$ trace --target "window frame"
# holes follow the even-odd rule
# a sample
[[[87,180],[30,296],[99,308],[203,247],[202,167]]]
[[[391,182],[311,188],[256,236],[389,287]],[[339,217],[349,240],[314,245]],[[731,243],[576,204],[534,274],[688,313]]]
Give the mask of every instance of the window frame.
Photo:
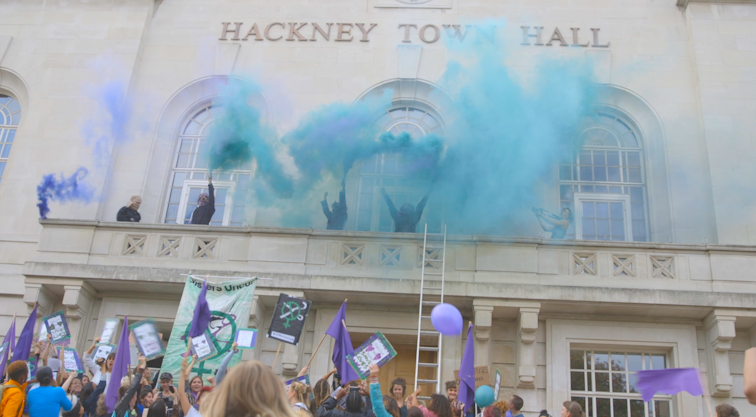
[[[625,231],[625,238],[624,242],[633,242],[632,227],[632,222],[630,209],[631,205],[630,196],[625,194],[582,193],[573,193],[573,201],[575,205],[575,214],[574,218],[575,228],[575,235],[577,240],[583,240],[583,231],[582,227],[583,209],[582,202],[621,202],[623,211],[623,223]]]
[[[591,409],[594,414],[588,414],[588,406],[583,411],[587,417],[593,417],[597,412],[597,401],[599,397],[610,399],[610,415],[600,417],[614,417],[614,405],[612,399],[628,400],[628,417],[631,409],[631,400],[642,400],[640,392],[633,393],[629,392],[629,386],[630,380],[626,381],[628,392],[613,392],[613,380],[611,376],[615,373],[624,374],[629,378],[635,371],[628,371],[627,355],[632,354],[638,354],[652,356],[663,356],[665,361],[665,369],[675,368],[670,351],[652,347],[619,345],[596,345],[580,343],[568,343],[568,360],[567,367],[569,388],[568,393],[571,400],[576,397],[583,397],[586,402],[591,400]],[[599,370],[595,369],[595,358],[597,352],[607,354],[611,364],[611,353],[623,353],[625,357],[625,371]],[[649,406],[656,401],[666,401],[669,406],[669,417],[675,417],[676,403],[675,395],[657,393],[650,402],[644,402],[644,412],[646,417],[656,417],[656,413],[649,414]],[[586,387],[587,383],[588,373],[590,374],[592,390],[587,390],[580,391],[572,389],[572,372],[584,372]],[[596,391],[596,372],[609,374],[609,391]],[[572,369],[572,351],[583,351],[583,369]],[[592,362],[590,369],[586,361],[587,352],[591,353]],[[642,357],[641,362],[643,370],[647,370],[645,361]],[[651,369],[655,369],[651,360]]]
[[[3,165],[2,170],[0,170],[0,184],[2,184],[2,178],[6,175],[5,171],[10,160],[10,153],[14,144],[15,144],[19,126],[20,126],[23,114],[23,109],[20,100],[14,95],[4,90],[0,89],[0,95],[6,96],[10,99],[6,104],[0,105],[0,107],[7,109],[9,113],[9,124],[0,124],[0,161]],[[11,114],[11,109],[7,105],[14,101],[18,107],[18,111]],[[7,139],[11,134],[13,131],[13,137],[12,141],[8,142]],[[18,114],[16,123],[13,125],[13,117]],[[7,156],[3,157],[6,147],[8,149]]]

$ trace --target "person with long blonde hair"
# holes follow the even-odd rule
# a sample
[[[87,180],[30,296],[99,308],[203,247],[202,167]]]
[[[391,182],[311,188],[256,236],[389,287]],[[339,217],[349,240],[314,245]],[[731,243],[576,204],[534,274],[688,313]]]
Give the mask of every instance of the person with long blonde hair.
[[[266,365],[258,361],[250,361],[241,363],[230,370],[224,380],[211,392],[204,397],[199,411],[194,409],[186,396],[179,395],[180,405],[186,417],[237,417],[250,416],[271,417],[301,417],[291,406],[287,400],[283,385],[273,371]],[[182,360],[178,391],[183,392],[185,383],[191,372],[186,357]]]
[[[305,403],[309,397],[308,393],[309,393],[307,385],[301,382],[297,381],[293,381],[288,387],[286,391],[286,395],[289,403],[295,410],[300,411],[309,412],[308,406]]]

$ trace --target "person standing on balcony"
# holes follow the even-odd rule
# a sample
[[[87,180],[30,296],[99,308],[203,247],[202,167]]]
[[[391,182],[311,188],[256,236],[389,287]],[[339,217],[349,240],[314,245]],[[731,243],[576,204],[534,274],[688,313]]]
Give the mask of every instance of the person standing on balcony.
[[[117,221],[122,222],[140,222],[141,216],[138,211],[141,204],[142,200],[141,196],[137,195],[132,196],[126,206],[122,207],[117,214]]]
[[[346,201],[345,200],[345,178],[342,182],[342,189],[339,194],[339,201],[335,201],[332,205],[329,211],[327,199],[328,193],[324,193],[324,198],[321,202],[323,212],[327,219],[327,230],[343,230],[344,225],[348,218]]]
[[[412,204],[406,203],[397,211],[391,199],[386,193],[385,188],[381,188],[381,193],[385,200],[388,206],[390,214],[395,224],[395,232],[416,233],[416,227],[421,217],[429,196],[430,189],[415,208]]]
[[[191,224],[209,225],[212,218],[215,212],[215,201],[214,188],[212,182],[212,175],[209,176],[208,185],[209,193],[201,193],[198,198],[197,207],[192,214]]]
[[[560,217],[541,208],[534,208],[532,210],[538,219],[543,230],[551,233],[551,239],[563,239],[565,236],[571,220],[572,218],[572,211],[568,208],[564,208],[561,213]]]

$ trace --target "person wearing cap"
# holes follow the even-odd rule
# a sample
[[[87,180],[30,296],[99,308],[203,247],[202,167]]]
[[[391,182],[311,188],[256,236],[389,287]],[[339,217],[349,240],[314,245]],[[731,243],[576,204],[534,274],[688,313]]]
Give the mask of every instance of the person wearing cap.
[[[65,391],[78,373],[73,372],[69,375],[63,387],[56,387],[52,385],[53,377],[53,370],[48,366],[43,366],[37,370],[36,377],[39,382],[40,386],[35,389],[30,391],[27,397],[28,407],[28,413],[30,417],[42,417],[57,416],[61,408],[66,412],[72,409],[73,405],[66,395]]]
[[[171,373],[166,372],[160,375],[160,391],[158,394],[158,398],[163,399],[163,400],[168,408],[168,416],[172,413],[174,402],[174,396],[176,391],[172,384],[173,381],[173,377]]]

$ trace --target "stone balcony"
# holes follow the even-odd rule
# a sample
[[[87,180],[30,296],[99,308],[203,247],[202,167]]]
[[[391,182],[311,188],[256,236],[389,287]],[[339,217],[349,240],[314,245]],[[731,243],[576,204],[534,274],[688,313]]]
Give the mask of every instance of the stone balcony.
[[[191,271],[201,274],[268,277],[259,286],[317,293],[333,302],[347,293],[366,293],[365,303],[394,303],[397,295],[418,295],[423,234],[388,233],[247,227],[226,227],[57,220],[45,220],[34,260],[24,265],[23,273],[28,283],[37,279],[83,279],[98,287],[97,283],[109,283],[111,290],[118,290],[118,282],[153,286],[156,291],[165,286],[167,292],[178,293],[185,278],[179,275]],[[756,306],[756,247],[717,245],[700,245],[548,240],[550,239],[455,235],[448,237],[445,273],[447,297],[471,308],[473,299],[484,299],[550,301],[556,312],[562,310],[558,305],[580,303],[579,310],[587,314],[599,314],[603,308],[616,314],[618,304],[626,304],[625,312],[648,317],[660,308],[670,315],[669,307],[683,308],[673,315],[703,317],[714,307],[751,308]],[[429,250],[429,258],[440,254]]]

